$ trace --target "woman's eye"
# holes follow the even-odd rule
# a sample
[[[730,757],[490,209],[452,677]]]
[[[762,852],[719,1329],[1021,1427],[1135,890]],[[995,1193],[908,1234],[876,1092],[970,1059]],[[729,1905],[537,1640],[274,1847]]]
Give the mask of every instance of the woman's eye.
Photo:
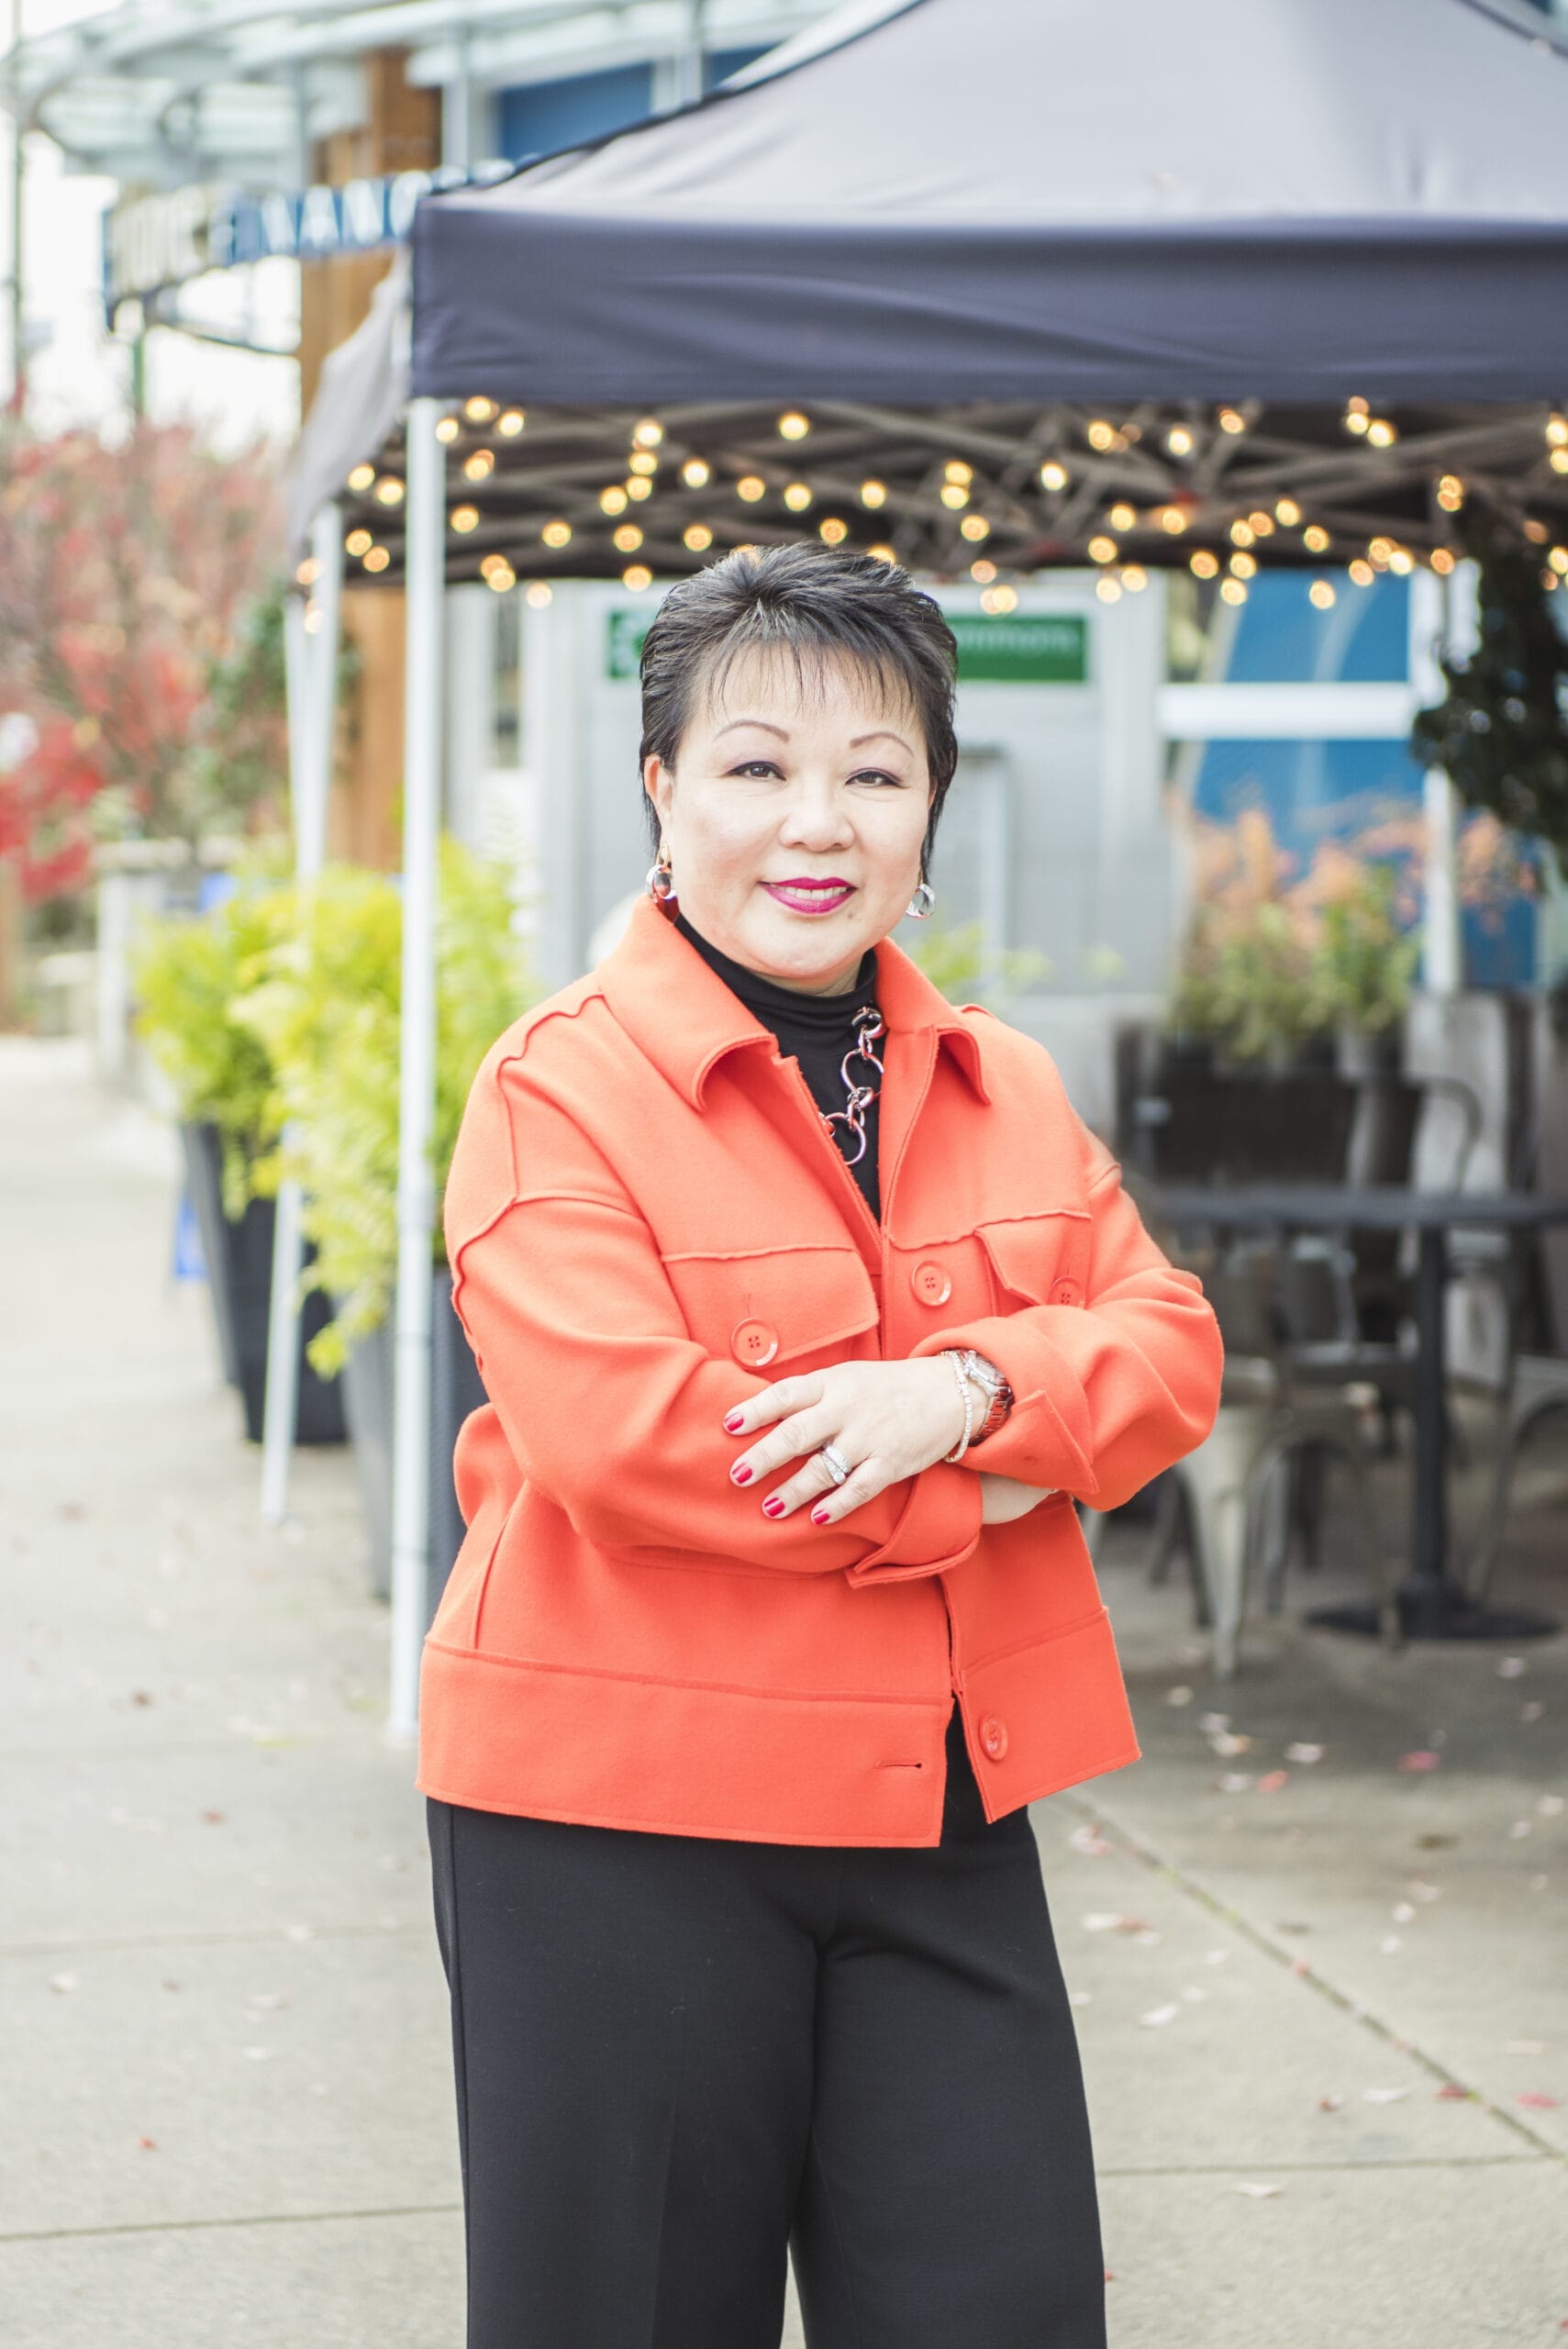
[[[861,770],[849,779],[852,782],[868,782],[899,787],[900,778],[884,770]]]
[[[728,771],[731,774],[741,775],[762,774],[768,775],[777,775],[780,772],[776,763],[766,759],[758,759],[738,763]]]

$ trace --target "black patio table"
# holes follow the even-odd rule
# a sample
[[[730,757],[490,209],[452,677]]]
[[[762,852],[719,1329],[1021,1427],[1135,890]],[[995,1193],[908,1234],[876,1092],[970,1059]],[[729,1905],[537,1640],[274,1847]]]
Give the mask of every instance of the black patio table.
[[[1558,1619],[1534,1611],[1480,1606],[1449,1573],[1445,1470],[1447,1431],[1444,1297],[1449,1266],[1448,1233],[1457,1228],[1524,1231],[1568,1222],[1568,1195],[1503,1192],[1435,1192],[1397,1186],[1366,1186],[1263,1183],[1235,1186],[1158,1185],[1156,1204],[1175,1229],[1318,1230],[1349,1229],[1416,1230],[1419,1236],[1417,1294],[1418,1335],[1410,1567],[1396,1594],[1402,1634],[1416,1639],[1515,1639],[1548,1635],[1560,1628]],[[1366,1633],[1381,1629],[1376,1603],[1354,1602],[1309,1609],[1306,1620],[1327,1628]]]

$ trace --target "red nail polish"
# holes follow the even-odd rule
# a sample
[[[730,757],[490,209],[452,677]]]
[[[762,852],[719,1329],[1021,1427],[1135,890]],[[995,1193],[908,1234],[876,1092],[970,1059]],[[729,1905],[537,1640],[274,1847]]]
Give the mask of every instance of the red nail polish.
[[[773,1518],[776,1518],[784,1512],[785,1505],[777,1496],[769,1497],[762,1505],[763,1512]]]
[[[734,1433],[740,1431],[744,1424],[743,1414],[738,1410],[726,1417],[722,1422],[726,1431]]]
[[[810,1514],[813,1522],[820,1526],[824,1526],[830,1522],[829,1514],[826,1508],[819,1507],[813,1508]]]
[[[744,1464],[738,1464],[731,1470],[732,1480],[738,1485],[743,1485],[751,1480],[752,1469]]]

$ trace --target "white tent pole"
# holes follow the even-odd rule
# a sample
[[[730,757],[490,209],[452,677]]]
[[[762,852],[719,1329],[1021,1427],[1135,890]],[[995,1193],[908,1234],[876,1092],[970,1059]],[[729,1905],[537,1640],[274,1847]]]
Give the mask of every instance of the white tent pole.
[[[1422,929],[1423,955],[1422,976],[1424,990],[1436,996],[1451,996],[1459,991],[1462,977],[1462,950],[1460,926],[1456,859],[1457,795],[1445,771],[1434,767],[1426,770],[1423,785],[1425,835]],[[1433,706],[1442,698],[1446,687],[1437,658],[1439,649],[1452,641],[1453,582],[1420,566],[1410,574],[1408,611],[1408,676],[1418,707]]]
[[[406,687],[400,1104],[397,1205],[398,1252],[395,1311],[391,1675],[388,1737],[402,1740],[417,1735],[419,1666],[426,1623],[429,1501],[430,1344],[432,1325],[434,1189],[431,1152],[434,1119],[436,1018],[435,918],[442,743],[445,552],[445,451],[435,431],[442,403],[424,395],[410,401],[406,419]]]
[[[286,599],[284,619],[296,883],[308,883],[323,864],[336,699],[342,568],[340,512],[329,500],[319,508],[312,527],[313,589],[308,607],[294,595]],[[292,1179],[282,1184],[276,1199],[263,1419],[261,1513],[264,1523],[280,1524],[287,1513],[290,1467],[298,1395],[297,1285],[303,1258],[300,1187]]]

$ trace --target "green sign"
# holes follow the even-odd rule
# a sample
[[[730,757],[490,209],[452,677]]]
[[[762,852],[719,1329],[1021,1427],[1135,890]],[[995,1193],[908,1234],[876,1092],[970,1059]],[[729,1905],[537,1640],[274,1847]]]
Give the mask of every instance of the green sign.
[[[605,646],[605,675],[611,680],[637,679],[642,645],[653,614],[625,608],[611,608],[607,614]]]
[[[1020,613],[995,616],[970,612],[948,616],[959,647],[959,682],[1084,684],[1087,677],[1087,619],[1084,615]],[[606,616],[604,674],[613,681],[637,678],[641,647],[652,615],[641,610],[611,607]]]
[[[1017,613],[1004,616],[951,612],[947,615],[959,646],[959,682],[1084,684],[1087,677],[1087,620],[1084,615]]]

